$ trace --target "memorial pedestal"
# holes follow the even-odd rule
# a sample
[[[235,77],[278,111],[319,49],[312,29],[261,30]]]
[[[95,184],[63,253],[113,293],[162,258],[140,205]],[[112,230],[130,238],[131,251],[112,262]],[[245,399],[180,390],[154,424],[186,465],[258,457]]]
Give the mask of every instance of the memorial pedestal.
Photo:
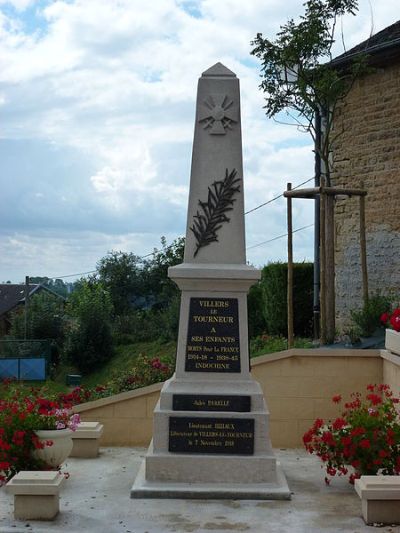
[[[200,270],[205,276],[198,278],[199,269],[184,264],[171,269],[170,275],[182,290],[180,333],[178,341],[176,374],[164,384],[154,414],[154,428],[153,439],[131,492],[131,498],[161,497],[180,498],[268,499],[290,499],[290,492],[284,475],[273,453],[269,437],[269,415],[260,385],[252,379],[249,366],[247,339],[247,304],[246,297],[249,286],[259,277],[258,271],[249,267],[224,268],[220,265],[205,265]],[[207,335],[211,323],[215,332]],[[223,321],[209,322],[215,316]],[[221,293],[221,284],[225,290]]]
[[[273,454],[269,437],[269,415],[260,386],[251,377],[248,351],[247,294],[249,289],[260,277],[260,271],[246,265],[245,246],[242,155],[240,117],[239,81],[233,72],[219,63],[206,71],[199,79],[184,262],[169,269],[169,275],[182,291],[175,375],[164,384],[154,414],[153,440],[131,491],[132,498],[155,497],[254,499],[290,499],[290,492],[284,475]]]

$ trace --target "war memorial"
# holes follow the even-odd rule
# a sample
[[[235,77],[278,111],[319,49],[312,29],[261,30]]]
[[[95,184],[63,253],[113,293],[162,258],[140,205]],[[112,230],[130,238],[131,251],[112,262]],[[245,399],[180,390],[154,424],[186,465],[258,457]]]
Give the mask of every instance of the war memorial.
[[[283,472],[273,453],[269,435],[269,414],[261,388],[250,374],[247,320],[247,291],[260,278],[260,271],[246,264],[245,245],[243,176],[239,81],[235,74],[218,62],[202,74],[198,84],[184,263],[169,269],[169,275],[182,291],[175,375],[163,387],[154,414],[153,439],[131,491],[132,498],[156,497],[189,498],[290,499],[290,492]]]

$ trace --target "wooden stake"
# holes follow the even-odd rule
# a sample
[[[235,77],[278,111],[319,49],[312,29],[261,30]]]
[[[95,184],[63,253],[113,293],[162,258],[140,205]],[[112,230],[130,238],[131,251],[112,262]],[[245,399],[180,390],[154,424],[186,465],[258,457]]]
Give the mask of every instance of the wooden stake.
[[[329,195],[325,195],[325,221],[326,225],[325,236],[325,288],[326,294],[325,305],[326,337],[327,343],[330,344],[334,342],[335,334],[335,267],[334,232],[334,197]]]
[[[293,307],[293,244],[292,221],[292,200],[289,196],[287,199],[287,221],[288,243],[288,254],[287,277],[287,313],[288,335],[288,349],[292,348],[294,343]],[[290,191],[292,186],[290,182],[287,185],[287,191]]]
[[[326,333],[326,273],[325,269],[326,261],[325,244],[326,238],[325,234],[326,228],[325,216],[326,208],[326,195],[321,193],[320,200],[320,344],[325,345],[327,340]]]

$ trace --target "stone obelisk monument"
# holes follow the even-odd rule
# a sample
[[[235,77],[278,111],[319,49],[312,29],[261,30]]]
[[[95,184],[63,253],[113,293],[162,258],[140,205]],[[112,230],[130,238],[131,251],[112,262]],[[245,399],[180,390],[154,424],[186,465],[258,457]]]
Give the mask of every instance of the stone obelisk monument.
[[[247,312],[247,291],[260,276],[260,271],[246,265],[245,244],[241,129],[239,81],[235,74],[219,62],[200,77],[198,88],[184,263],[169,269],[169,275],[182,290],[176,368],[174,376],[164,384],[154,415],[153,439],[131,492],[131,497],[290,499],[290,493],[284,476],[273,454],[269,436],[269,415],[260,385],[252,379],[249,366]]]

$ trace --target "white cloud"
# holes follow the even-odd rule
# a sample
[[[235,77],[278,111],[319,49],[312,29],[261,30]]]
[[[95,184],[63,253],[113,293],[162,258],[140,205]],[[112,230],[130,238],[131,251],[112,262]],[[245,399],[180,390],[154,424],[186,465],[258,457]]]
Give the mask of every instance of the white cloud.
[[[278,0],[223,0],[153,0],[149,5],[137,0],[87,0],[53,1],[45,5],[28,0],[0,1],[0,104],[2,108],[2,139],[8,143],[3,151],[1,186],[7,193],[0,210],[2,233],[0,237],[0,278],[13,276],[15,262],[29,270],[32,264],[45,274],[85,270],[115,244],[130,247],[136,254],[148,253],[162,234],[174,236],[185,231],[186,210],[197,79],[203,70],[220,60],[237,73],[241,80],[246,205],[248,209],[281,193],[289,180],[295,184],[312,176],[313,154],[310,140],[294,128],[268,121],[264,115],[258,61],[250,55],[250,42],[259,31],[272,37],[289,17],[297,17],[302,11],[303,0],[290,0],[283,4]],[[286,232],[285,201],[277,201],[247,217],[248,246]],[[361,0],[359,16],[345,18],[344,28],[349,48],[368,36],[370,25],[369,0]],[[375,31],[395,21],[397,0],[384,0],[373,5]],[[249,258],[260,265],[266,257],[281,257],[286,248],[283,240],[249,251]],[[296,235],[297,251],[302,257],[313,252],[309,229]],[[295,214],[298,227],[312,222],[312,206],[298,202]],[[62,228],[69,228],[70,234],[55,235]],[[15,13],[1,7],[14,5]]]

